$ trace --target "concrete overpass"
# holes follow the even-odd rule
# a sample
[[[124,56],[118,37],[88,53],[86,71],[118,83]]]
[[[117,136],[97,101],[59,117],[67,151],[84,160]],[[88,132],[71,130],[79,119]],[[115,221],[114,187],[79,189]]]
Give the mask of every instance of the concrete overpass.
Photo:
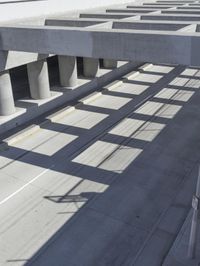
[[[45,59],[47,55],[52,54],[60,55],[59,62],[62,85],[71,87],[76,85],[77,76],[75,77],[77,71],[75,66],[76,56],[80,57],[89,58],[84,60],[85,68],[89,69],[98,68],[98,60],[101,58],[115,60],[121,60],[141,62],[164,63],[176,64],[192,66],[199,66],[200,58],[198,51],[200,39],[200,35],[198,31],[199,11],[195,9],[189,9],[196,3],[190,2],[177,3],[177,8],[175,2],[163,2],[164,6],[160,3],[146,4],[135,8],[130,5],[115,9],[108,9],[101,13],[97,12],[80,14],[80,18],[72,20],[67,19],[47,20],[44,26],[6,26],[0,28],[0,35],[1,41],[0,46],[2,59],[0,65],[0,70],[4,71],[16,66],[33,61],[37,58],[40,59],[37,63],[28,65],[28,74],[32,99],[44,99],[50,97],[50,89],[47,75],[48,71]],[[14,114],[15,110],[8,70],[1,73],[1,94],[0,115],[6,115]],[[11,51],[11,60],[9,54]]]
[[[196,168],[200,161],[199,155],[200,131],[199,92],[199,40],[200,2],[191,0],[159,1],[153,2],[145,2],[129,3],[100,10],[82,12],[75,16],[61,15],[47,17],[44,24],[36,22],[2,24],[0,28],[0,70],[0,119],[14,118],[20,103],[14,100],[12,83],[10,77],[14,67],[26,65],[31,96],[24,100],[20,100],[21,107],[28,103],[30,109],[25,112],[35,116],[44,102],[51,112],[31,122],[31,126],[5,139],[0,147],[0,264],[4,265],[79,266],[131,265],[142,266],[183,266],[199,265],[200,259],[188,261],[185,253],[188,231],[182,223],[190,221],[189,211],[196,178]],[[48,58],[55,58],[58,62],[53,70],[59,73],[59,86],[52,88],[49,81],[51,74]],[[65,106],[56,112],[54,103],[56,99],[51,96],[54,92],[59,93]],[[82,81],[87,82],[87,86],[80,84],[79,62],[80,58],[83,65]],[[68,103],[69,97],[74,102]],[[15,119],[12,126],[16,126]]]

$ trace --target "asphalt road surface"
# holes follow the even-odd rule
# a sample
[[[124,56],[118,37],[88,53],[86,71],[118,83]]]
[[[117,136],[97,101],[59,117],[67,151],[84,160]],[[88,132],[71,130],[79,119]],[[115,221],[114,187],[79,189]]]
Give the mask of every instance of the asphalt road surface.
[[[85,104],[79,105],[73,112],[62,116],[56,121],[43,124],[40,130],[13,144],[0,153],[0,265],[73,266],[151,266],[162,265],[189,211],[200,157],[199,153],[200,145],[200,88],[200,70],[179,67],[153,65],[135,76],[124,79],[121,85],[103,92],[96,98],[92,98]]]

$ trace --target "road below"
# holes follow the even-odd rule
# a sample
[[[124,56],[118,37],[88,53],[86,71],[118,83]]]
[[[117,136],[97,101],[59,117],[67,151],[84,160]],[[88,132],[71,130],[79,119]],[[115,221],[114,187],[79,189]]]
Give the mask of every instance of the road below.
[[[188,213],[196,179],[199,160],[200,136],[200,108],[200,70],[190,68],[152,65],[144,70],[140,69],[138,74],[123,79],[123,83],[104,91],[98,96],[77,107],[73,112],[62,116],[56,121],[43,124],[40,130],[8,147],[8,149],[0,152],[0,265],[83,266],[116,266],[120,265],[127,266],[161,266]]]

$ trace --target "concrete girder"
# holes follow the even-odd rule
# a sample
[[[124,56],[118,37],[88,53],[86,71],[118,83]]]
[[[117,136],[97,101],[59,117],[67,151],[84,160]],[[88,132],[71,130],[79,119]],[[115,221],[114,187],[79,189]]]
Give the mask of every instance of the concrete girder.
[[[86,13],[80,14],[80,18],[93,18],[98,19],[96,18],[101,19],[99,18],[104,19],[120,19],[136,16],[145,14],[143,13],[107,13],[101,12],[103,13]]]
[[[165,5],[159,6],[161,5],[157,6],[159,5],[154,5],[155,3],[154,4],[147,6],[149,5],[144,6],[140,5],[142,6],[138,5],[128,5],[125,7],[132,9],[130,8],[137,9],[142,9],[140,10],[145,9],[160,9],[158,10],[163,9],[167,9],[174,6],[169,5]]]
[[[200,14],[200,10],[189,10],[191,9],[186,10],[182,10],[178,9],[179,10],[163,10],[162,9],[161,14],[171,14],[169,15],[173,14],[175,15],[179,14],[194,15],[198,15]]]
[[[144,30],[152,30],[169,31],[176,31],[187,26],[190,26],[190,24],[182,23],[183,24],[175,23],[156,23],[149,21],[147,24],[145,21],[135,22],[122,22],[118,21],[120,22],[113,22],[113,29],[127,29]]]
[[[176,21],[186,21],[184,22],[192,21],[199,22],[200,24],[200,16],[198,15],[192,15],[178,14],[174,15],[162,14],[157,14],[155,15],[143,15],[141,16],[141,20],[158,20],[163,21],[161,20]]]
[[[44,59],[53,55],[49,55],[34,53],[19,51],[0,51],[0,71],[8,70],[12,68],[13,68],[30,63],[39,60]]]
[[[174,1],[175,2],[165,2],[161,3],[155,2],[147,3],[143,3],[144,6],[157,6],[161,7],[164,6],[170,6],[168,7],[173,6],[181,6],[184,4],[182,3],[178,3]]]
[[[181,6],[177,7],[177,10],[196,10],[194,9],[199,10],[200,8],[200,6]]]
[[[74,27],[86,27],[100,24],[105,22],[106,24],[107,20],[103,21],[99,19],[83,19],[79,18],[77,19],[48,19],[45,21],[45,25],[48,26],[57,26]]]
[[[151,12],[158,11],[158,10],[151,8],[153,9],[107,9],[106,12],[109,13],[147,13]]]
[[[126,61],[134,61],[158,63],[164,63],[185,65],[200,66],[200,56],[198,52],[200,44],[200,33],[196,32],[190,32],[146,31],[124,30],[122,31],[114,29],[110,30],[78,28],[50,27],[39,26],[35,27],[28,26],[26,27],[0,27],[0,35],[2,40],[1,49],[4,50],[11,50],[50,54],[77,56],[97,58],[107,58]]]

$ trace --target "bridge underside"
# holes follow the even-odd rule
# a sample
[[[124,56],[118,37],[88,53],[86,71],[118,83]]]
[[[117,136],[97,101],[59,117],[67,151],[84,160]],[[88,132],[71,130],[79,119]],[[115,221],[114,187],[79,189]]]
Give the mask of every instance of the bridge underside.
[[[132,61],[136,66],[144,62],[182,65],[200,67],[200,55],[199,51],[200,43],[200,1],[187,1],[143,2],[139,4],[120,5],[115,8],[106,9],[104,12],[82,13],[77,17],[69,18],[62,17],[60,18],[47,18],[44,25],[12,25],[0,27],[0,116],[5,117],[16,113],[16,107],[14,102],[12,85],[10,79],[9,70],[15,67],[27,64],[27,68],[29,88],[29,97],[34,100],[43,100],[51,97],[51,89],[49,83],[47,57],[58,55],[58,61],[60,85],[69,88],[77,86],[78,82],[77,58],[82,58],[83,62],[83,73],[84,77],[96,78],[98,72],[101,60],[105,68],[111,69],[117,67],[117,61]]]
[[[176,64],[192,66],[200,66],[200,56],[198,51],[200,43],[200,35],[199,31],[200,25],[200,4],[196,2],[170,2],[159,3],[144,3],[140,5],[130,5],[114,9],[108,9],[104,12],[88,13],[80,14],[79,18],[71,19],[47,19],[44,26],[18,26],[0,27],[0,35],[1,41],[0,46],[0,50],[7,52],[12,51],[35,53],[42,58],[46,55],[51,54],[97,58],[108,58],[118,60],[132,60],[146,62]]]
[[[38,110],[48,111],[48,105],[54,111],[36,121],[37,124],[4,140],[4,145],[0,145],[0,210],[0,264],[48,266],[103,266],[107,265],[140,266],[190,266],[187,257],[187,236],[184,235],[184,249],[179,250],[180,240],[173,251],[172,246],[190,209],[192,195],[196,181],[196,168],[199,163],[200,121],[199,103],[200,73],[200,0],[158,0],[154,2],[142,2],[110,8],[102,12],[83,13],[76,17],[47,18],[44,25],[11,25],[0,27],[0,134],[2,133],[1,120],[13,118],[20,107],[29,106],[23,115],[37,115]],[[29,92],[26,99],[15,101],[13,95],[13,71],[21,65],[26,73]],[[56,94],[65,106],[55,111]],[[52,79],[56,79],[57,85],[52,87]],[[200,244],[197,249],[200,255]],[[13,125],[19,123],[14,120]]]

